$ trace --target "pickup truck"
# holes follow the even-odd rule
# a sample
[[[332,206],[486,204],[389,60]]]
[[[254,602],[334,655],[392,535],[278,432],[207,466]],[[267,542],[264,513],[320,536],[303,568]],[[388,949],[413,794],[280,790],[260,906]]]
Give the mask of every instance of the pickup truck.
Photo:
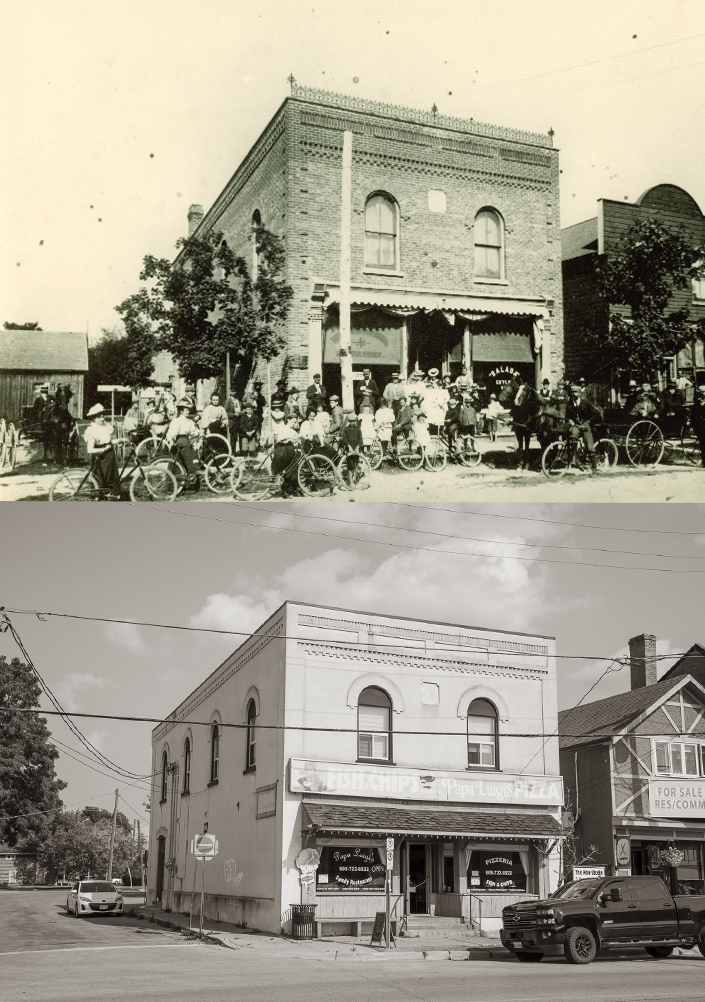
[[[565,884],[546,900],[522,902],[503,908],[503,925],[500,936],[502,942],[521,962],[538,962],[545,956],[564,955],[570,963],[589,964],[599,951],[641,945],[653,958],[668,958],[676,946],[690,949],[696,945],[705,957],[705,895],[672,895],[658,876],[633,876],[583,879]]]

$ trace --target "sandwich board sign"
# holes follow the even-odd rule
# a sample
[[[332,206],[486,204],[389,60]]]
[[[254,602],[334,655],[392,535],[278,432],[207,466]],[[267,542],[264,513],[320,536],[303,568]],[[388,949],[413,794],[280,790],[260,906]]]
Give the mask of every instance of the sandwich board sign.
[[[191,842],[191,853],[198,858],[205,859],[213,858],[218,852],[218,842],[214,835],[209,833],[204,833],[194,837]]]

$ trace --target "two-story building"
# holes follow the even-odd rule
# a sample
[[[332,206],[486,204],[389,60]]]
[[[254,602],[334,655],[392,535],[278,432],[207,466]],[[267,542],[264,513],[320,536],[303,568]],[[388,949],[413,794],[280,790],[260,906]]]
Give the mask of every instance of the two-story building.
[[[358,930],[385,906],[385,839],[395,840],[391,888],[394,919],[409,923],[415,915],[434,915],[477,925],[481,914],[483,931],[499,928],[503,904],[549,892],[556,885],[563,796],[558,766],[555,642],[550,638],[287,602],[190,694],[153,733],[152,762],[155,784],[152,796],[148,901],[183,912],[199,908],[201,881],[205,877],[205,916],[277,933],[289,929],[291,904],[315,903],[319,929]],[[200,872],[191,853],[191,840],[206,829],[218,840],[218,855]]]
[[[705,893],[705,649],[696,644],[657,682],[656,639],[646,633],[630,640],[631,691],[560,712],[560,759],[567,801],[576,818],[577,856],[587,856],[593,846],[598,850],[590,862],[607,867],[608,874],[657,874],[677,893]]]
[[[558,157],[552,133],[538,134],[412,109],[292,85],[292,90],[205,216],[200,206],[191,206],[188,232],[196,237],[220,230],[231,247],[257,269],[252,224],[262,224],[283,239],[286,252],[286,275],[295,295],[285,331],[287,347],[276,363],[287,367],[289,381],[303,388],[318,371],[329,390],[340,388],[339,329],[343,133],[352,133],[351,342],[354,372],[368,367],[382,389],[392,371],[436,368],[457,377],[464,362],[477,381],[495,389],[518,370],[531,382],[557,378],[563,370]]]

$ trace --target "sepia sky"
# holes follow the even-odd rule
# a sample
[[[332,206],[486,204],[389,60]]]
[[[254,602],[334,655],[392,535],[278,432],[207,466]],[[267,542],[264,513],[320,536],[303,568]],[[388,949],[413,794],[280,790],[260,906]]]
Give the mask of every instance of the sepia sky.
[[[657,635],[659,654],[678,653],[705,639],[702,614],[705,565],[705,505],[495,505],[421,506],[401,504],[309,504],[76,505],[2,504],[2,568],[1,607],[250,632],[286,599],[478,627],[556,636],[560,708],[572,706],[586,694],[613,658],[625,656],[629,638],[645,631]],[[171,711],[242,641],[238,638],[138,626],[12,614],[12,620],[40,674],[68,711],[162,718]],[[99,773],[69,757],[82,748],[57,717],[49,717],[49,729],[62,744],[57,773],[70,784],[62,794],[65,805],[111,807],[115,787],[120,787],[130,818],[139,813],[147,790]],[[140,775],[150,772],[152,724],[78,719],[82,731],[115,763]],[[629,689],[628,667],[606,676],[589,696],[590,700]],[[18,652],[9,633],[1,633],[0,654],[13,657]],[[673,662],[663,661],[660,674]]]
[[[705,207],[705,74],[705,8],[700,0],[562,0],[499,0],[491,4],[474,0],[247,0],[139,0],[2,0],[0,27],[3,56],[2,128],[3,132],[0,249],[0,321],[38,321],[45,330],[89,330],[92,340],[120,320],[113,307],[137,289],[141,261],[146,252],[168,257],[185,230],[189,204],[210,205],[287,94],[290,72],[303,84],[429,110],[435,102],[440,112],[544,133],[553,127],[562,167],[562,226],[595,215],[598,197],[635,200],[645,189],[663,181],[680,185]]]

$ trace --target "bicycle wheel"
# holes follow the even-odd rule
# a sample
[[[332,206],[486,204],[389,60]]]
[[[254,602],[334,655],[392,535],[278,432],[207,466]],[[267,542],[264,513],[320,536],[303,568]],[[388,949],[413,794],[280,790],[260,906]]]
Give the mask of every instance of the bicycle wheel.
[[[364,489],[369,489],[371,480],[371,465],[365,456],[356,452],[341,457],[337,465],[337,474],[341,483],[347,490]]]
[[[151,466],[142,466],[135,473],[130,482],[130,497],[133,502],[160,501],[173,501],[177,494],[177,480],[169,468],[164,465],[155,464]]]
[[[610,469],[616,466],[618,462],[618,449],[616,444],[612,439],[606,438],[602,438],[596,443],[595,447],[597,463],[598,467],[605,469]]]
[[[11,421],[7,428],[6,434],[7,448],[6,463],[9,467],[10,471],[14,470],[16,463],[19,438],[19,432]]]
[[[469,467],[474,467],[480,464],[482,460],[482,454],[478,451],[474,437],[469,434],[458,437],[456,441],[456,450],[458,458],[463,465]]]
[[[382,443],[378,438],[375,438],[369,447],[367,457],[371,470],[376,470],[381,466],[384,455]]]
[[[267,456],[263,459],[247,459],[233,466],[230,472],[230,485],[234,496],[242,500],[262,500],[270,495],[277,480],[267,467]]]
[[[153,436],[151,436],[142,440],[135,448],[135,453],[141,463],[147,465],[152,463],[163,449],[163,439]]]
[[[166,454],[157,459],[150,464],[142,464],[144,469],[148,466],[166,469],[172,474],[177,484],[177,494],[183,490],[185,482],[187,478],[187,471],[179,459],[174,455],[170,455]]]
[[[541,461],[543,473],[550,478],[564,476],[571,464],[569,442],[560,440],[549,444],[543,452]]]
[[[440,472],[445,468],[447,461],[447,452],[445,444],[439,438],[434,436],[424,451],[424,463],[426,468],[431,472]]]
[[[410,442],[404,439],[397,440],[397,460],[400,466],[407,471],[411,471],[420,469],[424,461],[424,455],[423,448],[415,441]]]
[[[665,447],[664,438],[660,428],[656,423],[647,419],[638,421],[631,426],[626,438],[626,452],[632,466],[645,468],[654,467],[661,461]]]
[[[680,444],[679,454],[682,458],[682,462],[688,465],[700,465],[701,459],[700,449],[697,439],[688,435],[686,431],[682,436]]]
[[[218,434],[209,435],[205,436],[203,448],[209,452],[211,457],[223,454],[232,455],[232,450],[229,441],[225,436]]]
[[[96,479],[92,474],[84,470],[70,470],[63,473],[53,481],[49,490],[49,501],[100,501],[100,489]]]
[[[235,465],[235,458],[229,453],[225,453],[213,457],[207,464],[205,468],[205,477],[208,488],[211,492],[219,494],[227,494],[231,492],[231,473],[232,469]]]
[[[297,477],[300,488],[308,497],[318,497],[333,493],[337,480],[336,466],[327,456],[315,453],[301,458],[298,466]]]
[[[0,469],[5,465],[7,458],[8,445],[7,444],[7,438],[6,423],[4,418],[0,418]]]

